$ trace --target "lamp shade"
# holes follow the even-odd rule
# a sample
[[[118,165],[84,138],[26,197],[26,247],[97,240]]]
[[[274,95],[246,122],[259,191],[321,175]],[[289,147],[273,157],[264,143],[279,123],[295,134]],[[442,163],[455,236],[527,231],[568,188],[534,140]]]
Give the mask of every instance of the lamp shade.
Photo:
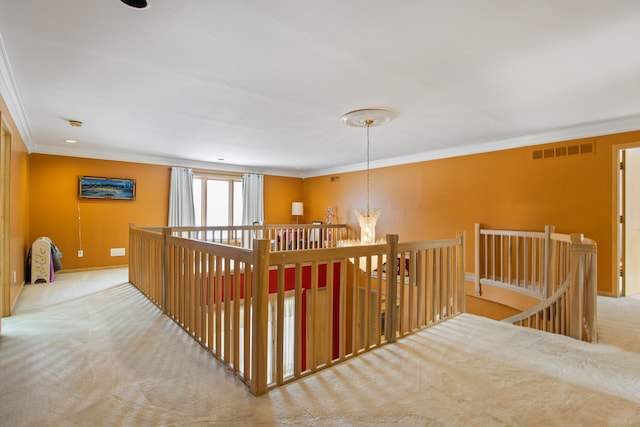
[[[301,215],[303,215],[303,202],[292,202],[291,214],[296,216]]]

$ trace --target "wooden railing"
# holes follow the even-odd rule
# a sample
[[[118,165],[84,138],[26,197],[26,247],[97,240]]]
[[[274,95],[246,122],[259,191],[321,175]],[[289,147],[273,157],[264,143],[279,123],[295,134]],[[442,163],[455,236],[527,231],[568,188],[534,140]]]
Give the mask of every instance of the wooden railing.
[[[164,304],[163,272],[164,266],[164,238],[161,229],[139,228],[131,226],[129,237],[129,281],[133,284],[146,296],[157,305],[162,308]]]
[[[265,224],[261,225],[240,226],[172,227],[172,235],[198,240],[237,246],[251,249],[254,239],[265,239],[269,240],[272,252],[279,251],[326,248],[336,247],[337,242],[347,238],[347,226],[343,224]]]
[[[398,243],[396,235],[387,235],[387,243],[368,246],[327,247],[311,250],[277,250],[270,239],[255,239],[251,249],[176,236],[176,229],[164,228],[161,232],[145,230],[132,226],[130,230],[130,281],[199,343],[227,366],[258,395],[268,390],[348,359],[456,315],[464,311],[464,237],[435,241]]]
[[[528,310],[504,320],[506,322],[564,335],[591,342],[597,342],[596,318],[597,284],[596,266],[597,262],[597,243],[578,234],[566,235],[555,233],[552,226],[545,227],[545,232],[529,232],[481,229],[480,225],[476,224],[475,239],[476,255],[475,291],[477,295],[481,295],[483,286],[497,286],[516,292],[520,292],[539,299],[540,303]]]

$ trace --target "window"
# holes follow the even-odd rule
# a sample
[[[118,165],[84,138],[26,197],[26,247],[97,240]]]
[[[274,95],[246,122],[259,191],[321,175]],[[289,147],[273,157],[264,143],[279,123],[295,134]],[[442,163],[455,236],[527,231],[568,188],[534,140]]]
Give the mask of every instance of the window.
[[[196,222],[196,226],[217,226],[242,225],[242,177],[233,175],[215,175],[199,174],[195,173],[194,178],[193,187]]]

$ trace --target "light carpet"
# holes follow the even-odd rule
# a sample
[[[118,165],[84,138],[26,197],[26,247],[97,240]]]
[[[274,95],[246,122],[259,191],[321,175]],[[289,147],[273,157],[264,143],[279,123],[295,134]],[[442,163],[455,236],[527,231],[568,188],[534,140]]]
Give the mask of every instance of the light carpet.
[[[0,349],[0,424],[10,426],[108,426],[285,425],[336,426],[340,425],[457,426],[628,426],[640,424],[640,298],[611,299],[599,298],[600,344],[591,344],[465,314],[387,346],[255,398],[243,384],[128,283],[45,307],[26,310],[23,303],[18,314],[4,319]]]

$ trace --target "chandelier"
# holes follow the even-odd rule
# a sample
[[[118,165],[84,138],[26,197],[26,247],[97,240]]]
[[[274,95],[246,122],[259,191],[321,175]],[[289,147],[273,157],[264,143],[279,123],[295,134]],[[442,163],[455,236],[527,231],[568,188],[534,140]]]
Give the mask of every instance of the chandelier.
[[[380,109],[362,109],[349,112],[342,116],[342,122],[350,126],[361,127],[366,127],[366,193],[366,211],[354,210],[361,229],[360,245],[376,244],[375,229],[380,213],[379,209],[370,207],[370,127],[377,126],[383,124],[391,120],[392,116],[389,111]]]

